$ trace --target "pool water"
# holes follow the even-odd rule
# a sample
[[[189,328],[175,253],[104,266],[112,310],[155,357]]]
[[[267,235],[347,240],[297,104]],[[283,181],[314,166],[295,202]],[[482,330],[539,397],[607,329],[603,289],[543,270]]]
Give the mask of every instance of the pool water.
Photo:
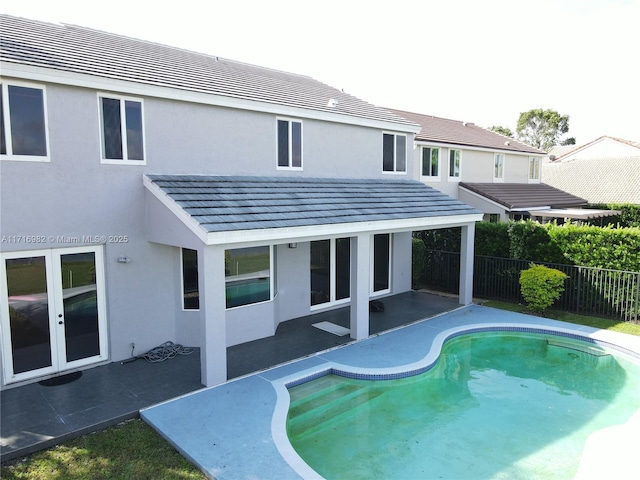
[[[484,332],[458,336],[446,342],[435,366],[419,375],[393,380],[363,380],[327,375],[291,388],[287,430],[290,442],[301,458],[313,469],[327,479],[446,479],[489,478],[504,479],[527,478],[573,478],[578,471],[585,443],[591,434],[610,426],[625,424],[640,408],[640,364],[592,344],[550,335],[507,332]]]

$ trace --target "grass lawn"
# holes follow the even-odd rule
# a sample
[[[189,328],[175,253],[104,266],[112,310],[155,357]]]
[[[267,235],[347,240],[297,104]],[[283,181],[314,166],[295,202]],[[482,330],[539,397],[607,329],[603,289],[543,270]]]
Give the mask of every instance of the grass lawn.
[[[105,480],[109,479],[136,480],[202,480],[207,478],[141,419],[135,419],[99,432],[83,436],[2,466],[0,476],[4,480],[16,479],[27,480]]]
[[[631,322],[618,321],[597,317],[581,315],[564,311],[554,310],[546,310],[545,317],[570,323],[578,324],[634,335],[640,336],[640,324]],[[525,305],[491,300],[481,303],[485,306],[527,314],[532,314]]]

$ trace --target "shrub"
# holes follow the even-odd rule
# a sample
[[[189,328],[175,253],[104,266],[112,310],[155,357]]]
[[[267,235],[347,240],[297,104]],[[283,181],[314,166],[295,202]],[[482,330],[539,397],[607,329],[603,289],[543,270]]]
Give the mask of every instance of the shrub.
[[[426,247],[424,242],[418,238],[413,238],[412,241],[412,288],[417,289],[424,283],[425,277],[425,253]]]
[[[529,269],[521,271],[520,278],[521,293],[529,308],[535,312],[544,314],[545,310],[553,304],[560,296],[564,290],[564,282],[568,275],[556,269],[532,263]]]

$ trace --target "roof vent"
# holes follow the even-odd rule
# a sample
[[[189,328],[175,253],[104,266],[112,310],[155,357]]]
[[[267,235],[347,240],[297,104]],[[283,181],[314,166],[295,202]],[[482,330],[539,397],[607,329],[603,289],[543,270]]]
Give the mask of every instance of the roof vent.
[[[510,144],[510,141],[508,140],[507,140],[503,143],[507,146],[511,145]]]
[[[338,103],[339,103],[336,99],[332,98],[330,98],[327,104],[327,106],[333,108],[337,107]]]
[[[468,122],[464,121],[462,122],[463,126],[467,126],[468,124]]]

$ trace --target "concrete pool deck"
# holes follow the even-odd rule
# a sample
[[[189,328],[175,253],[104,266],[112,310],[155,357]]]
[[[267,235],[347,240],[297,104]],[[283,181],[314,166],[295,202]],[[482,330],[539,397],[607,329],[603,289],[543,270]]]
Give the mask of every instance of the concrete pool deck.
[[[141,417],[205,473],[209,478],[230,479],[276,478],[281,479],[320,478],[295,452],[288,441],[285,424],[288,407],[287,384],[334,369],[363,374],[369,372],[396,374],[430,365],[437,359],[442,343],[450,336],[469,330],[508,327],[549,330],[567,335],[578,335],[616,346],[640,359],[640,338],[628,335],[475,305],[471,305],[372,337],[319,353],[309,357],[230,381],[224,384],[195,392],[140,411]]]

